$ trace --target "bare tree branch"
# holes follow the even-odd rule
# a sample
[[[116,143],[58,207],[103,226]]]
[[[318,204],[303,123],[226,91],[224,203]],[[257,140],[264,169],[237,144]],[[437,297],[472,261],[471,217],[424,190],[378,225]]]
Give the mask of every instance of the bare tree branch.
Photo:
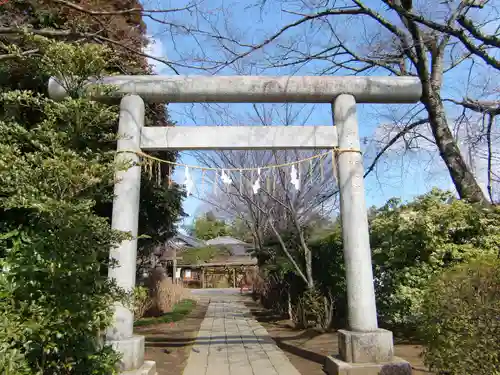
[[[359,9],[353,8],[355,9],[349,8],[350,9],[343,8],[345,9],[332,9],[324,11],[319,12],[314,14],[304,16],[298,20],[285,26],[262,42],[256,45],[252,46],[249,50],[226,62],[225,65],[230,65],[243,58],[260,49],[274,41],[287,31],[304,23],[315,19],[330,15],[349,15],[362,14],[365,12]]]
[[[103,43],[106,42],[124,49],[133,53],[165,64],[177,74],[179,74],[178,70],[174,67],[174,63],[162,58],[156,57],[131,47],[121,42],[99,35],[99,33],[92,33],[80,32],[69,30],[41,29],[10,27],[0,27],[0,35],[22,35],[31,34],[54,38],[82,39],[87,40],[92,40]]]
[[[464,15],[461,15],[456,21],[473,36],[477,39],[484,43],[485,45],[489,45],[500,49],[500,38],[493,35],[487,35],[481,32],[479,27],[474,25],[473,22]]]
[[[30,49],[32,50],[27,50],[19,53],[17,54],[6,54],[0,55],[0,61],[5,60],[15,59],[23,56],[27,56],[32,55],[39,52],[39,49]]]
[[[123,10],[111,11],[94,11],[83,7],[66,0],[52,0],[52,1],[79,11],[93,16],[114,15],[121,15],[133,13],[171,13],[184,11],[193,9],[197,5],[193,4],[184,7],[179,8],[163,9],[152,9],[132,8]]]
[[[466,99],[460,101],[449,98],[442,100],[459,105],[476,112],[485,113],[491,114],[489,115],[494,116],[500,115],[500,101],[483,101],[475,100],[468,98],[464,98]]]
[[[384,147],[379,151],[375,157],[372,162],[366,170],[364,174],[365,179],[375,168],[380,158],[386,153],[388,149],[392,146],[401,138],[410,131],[419,126],[427,123],[430,121],[427,119],[421,119],[410,124],[406,126],[399,132],[393,137],[392,137],[390,141],[386,143]]]
[[[487,139],[487,189],[490,200],[492,203],[496,203],[493,195],[492,180],[493,173],[492,172],[492,140],[491,133],[494,121],[494,115],[488,114],[488,119],[486,135]]]
[[[392,9],[409,20],[419,23],[439,32],[453,36],[460,40],[463,44],[470,52],[484,60],[488,64],[499,70],[500,68],[500,61],[486,52],[484,46],[479,46],[473,43],[473,41],[466,35],[464,31],[455,28],[449,25],[444,25],[427,19],[420,15],[416,14],[400,5],[400,2],[396,0],[383,0],[385,4],[386,4]]]

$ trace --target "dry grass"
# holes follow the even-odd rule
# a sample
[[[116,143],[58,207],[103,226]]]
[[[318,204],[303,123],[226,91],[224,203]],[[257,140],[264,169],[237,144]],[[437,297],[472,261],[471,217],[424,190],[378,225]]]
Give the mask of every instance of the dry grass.
[[[262,279],[258,273],[255,269],[246,269],[238,282],[239,285],[243,285],[253,289],[254,290],[259,290],[260,287],[262,282]]]
[[[154,271],[150,274],[149,283],[149,293],[152,305],[147,314],[149,316],[158,316],[172,311],[175,304],[189,297],[189,290],[185,288],[180,284],[174,284],[171,279],[165,276],[163,272],[159,271]]]
[[[180,284],[174,284],[169,278],[161,280],[157,283],[154,291],[153,302],[157,307],[159,312],[163,314],[163,313],[170,312],[175,304],[188,297],[188,291]]]

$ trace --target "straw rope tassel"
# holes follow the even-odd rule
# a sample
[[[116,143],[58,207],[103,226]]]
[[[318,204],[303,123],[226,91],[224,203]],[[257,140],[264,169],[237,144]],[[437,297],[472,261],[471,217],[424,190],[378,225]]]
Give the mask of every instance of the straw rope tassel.
[[[141,168],[141,173],[146,171],[146,167],[147,159],[141,156],[139,156],[139,165]]]
[[[160,186],[161,186],[161,163],[159,162],[157,162],[157,185]]]
[[[196,194],[195,196],[201,196],[201,192],[199,186],[200,185],[196,183],[196,179],[192,177],[193,182],[194,190]],[[192,195],[194,195],[193,193]]]
[[[165,177],[165,186],[167,186],[168,188],[169,184],[169,175],[170,173],[169,168],[168,168],[167,173]],[[171,166],[167,166],[169,167]]]
[[[311,158],[309,161],[309,181],[311,185],[313,182],[313,161]]]
[[[169,165],[168,178],[168,188],[170,189],[172,186],[172,173],[173,169],[172,165]]]
[[[275,168],[273,168],[272,171],[272,183],[271,190],[274,197],[277,193],[276,183],[277,175],[279,172],[280,171]]]
[[[337,159],[335,155],[335,150],[332,150],[331,152],[332,162],[332,166],[333,176],[336,182],[337,184],[338,182],[338,174],[337,167],[336,162],[337,164]]]
[[[254,177],[256,173],[255,171],[251,171],[250,174],[249,185],[250,183],[250,191],[253,191],[253,185]]]
[[[273,173],[272,176],[273,176],[272,181],[272,189],[273,195],[275,194],[276,190],[276,173]],[[273,167],[273,171],[275,172],[276,171]]]
[[[228,185],[223,179],[222,184],[222,189],[227,195],[228,191]],[[226,176],[230,178],[230,172],[228,171],[227,173],[223,171],[220,172],[222,173],[226,173]],[[221,178],[222,180],[222,176],[221,174]]]
[[[325,179],[324,172],[324,162],[323,157],[320,157],[319,160],[320,165],[320,169],[321,181],[324,182],[324,177]]]
[[[239,190],[241,196],[243,193],[243,172],[240,168],[239,173]]]

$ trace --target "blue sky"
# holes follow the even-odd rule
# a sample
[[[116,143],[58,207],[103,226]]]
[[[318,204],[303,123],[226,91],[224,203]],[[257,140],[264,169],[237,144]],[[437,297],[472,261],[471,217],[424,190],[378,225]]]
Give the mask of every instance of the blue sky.
[[[434,186],[448,189],[452,187],[448,174],[435,152],[430,151],[407,153],[403,158],[397,146],[378,166],[377,173],[370,176],[365,180],[367,205],[380,205],[392,197],[400,197],[406,200],[425,192]],[[242,2],[231,5],[222,18],[222,12],[213,11],[208,16],[222,27],[229,27],[234,34],[251,32],[251,36],[245,35],[254,42],[260,41],[264,36],[278,29],[290,21],[297,19],[297,16],[282,12],[277,1],[270,0],[263,14],[259,8],[249,8]],[[171,38],[169,32],[165,30],[165,25],[145,19],[152,42],[148,52],[153,55],[164,58],[178,59],[179,54],[193,54],[200,50],[200,46],[192,38],[186,37]],[[387,114],[397,118],[399,113],[407,110],[410,106],[358,105],[358,118],[361,137],[373,138],[380,136],[380,125],[390,122]],[[201,105],[171,104],[167,107],[172,118],[180,126],[215,125],[213,112],[208,111]],[[295,125],[325,125],[332,124],[330,105],[308,105],[302,107],[303,119],[299,118]],[[237,105],[225,106],[240,123],[259,124],[251,116],[252,110],[250,105],[239,104]],[[145,7],[160,9],[182,7],[186,5],[186,1],[174,0],[157,0],[151,4],[145,3]],[[202,18],[185,13],[181,16],[169,16],[168,21],[184,22],[203,27],[207,25]],[[191,197],[184,202],[184,209],[190,216],[186,223],[190,222],[200,208],[200,202],[197,198]],[[202,4],[205,10],[229,5],[223,0],[211,0]],[[217,57],[215,48],[208,42],[201,47],[213,58]],[[193,157],[186,153],[181,153],[181,162],[189,164],[197,164]],[[160,74],[174,74],[170,69],[160,64],[155,64],[156,71]],[[199,70],[180,68],[181,74],[205,74]],[[182,182],[184,170],[179,168],[173,176],[176,181]],[[310,74],[319,67],[311,64],[301,74]],[[268,75],[281,75],[287,72],[275,70],[264,72]],[[222,70],[219,75],[236,74],[232,70]],[[459,73],[452,80],[460,81]],[[258,59],[260,53],[254,53],[253,58]],[[322,38],[320,34],[312,38]],[[455,90],[454,86],[450,85],[450,90]],[[219,117],[215,121],[221,121]]]

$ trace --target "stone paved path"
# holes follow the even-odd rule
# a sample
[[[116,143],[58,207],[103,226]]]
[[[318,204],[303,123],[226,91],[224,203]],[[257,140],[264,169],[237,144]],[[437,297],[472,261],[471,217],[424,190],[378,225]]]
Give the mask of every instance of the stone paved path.
[[[196,341],[192,349],[186,366],[182,375],[301,375],[290,362],[286,356],[276,345],[267,332],[252,316],[247,307],[236,299],[223,299],[211,300],[204,320],[201,325]]]

